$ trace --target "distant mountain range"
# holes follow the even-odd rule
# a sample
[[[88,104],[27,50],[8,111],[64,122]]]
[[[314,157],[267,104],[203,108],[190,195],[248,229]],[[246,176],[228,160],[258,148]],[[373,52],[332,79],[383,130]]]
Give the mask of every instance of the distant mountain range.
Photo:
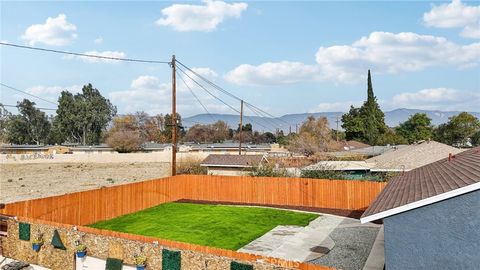
[[[274,118],[254,116],[244,116],[244,123],[252,123],[253,129],[260,131],[275,131],[277,128],[287,133],[291,127],[292,132],[296,130],[296,125],[300,126],[307,118],[308,116],[321,117],[327,117],[331,128],[336,129],[337,124],[336,122],[338,117],[339,121],[338,125],[341,130],[341,117],[345,112],[317,112],[315,113],[311,113],[289,114]],[[432,125],[438,125],[447,122],[450,117],[459,114],[461,111],[447,111],[427,110],[409,109],[401,108],[385,112],[385,121],[388,126],[392,127],[396,126],[400,123],[405,121],[412,115],[416,113],[426,113],[432,120]],[[188,128],[196,124],[210,124],[219,120],[226,122],[230,127],[235,128],[238,126],[239,120],[239,115],[225,114],[199,114],[182,119],[184,126]],[[469,112],[479,118],[480,118],[480,112]]]

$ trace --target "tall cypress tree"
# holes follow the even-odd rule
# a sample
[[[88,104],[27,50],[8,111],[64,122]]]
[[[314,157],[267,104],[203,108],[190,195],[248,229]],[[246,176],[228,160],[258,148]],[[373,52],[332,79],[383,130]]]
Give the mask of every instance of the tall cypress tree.
[[[363,140],[368,143],[372,145],[376,144],[378,138],[381,134],[386,133],[387,127],[384,121],[384,114],[381,110],[379,106],[376,98],[374,94],[373,89],[370,70],[368,70],[367,89],[367,100],[360,109],[360,117],[362,118],[364,125],[364,129]]]
[[[375,101],[376,97],[374,96],[372,83],[371,78],[371,74],[369,69],[368,71],[367,88],[368,88],[367,93],[367,102],[371,102]]]
[[[367,89],[367,99],[359,109],[352,107],[349,112],[341,117],[343,122],[342,126],[346,131],[346,139],[355,139],[375,146],[380,135],[384,134],[387,130],[387,127],[384,121],[384,114],[381,110],[373,91],[373,88],[370,70],[368,70]]]

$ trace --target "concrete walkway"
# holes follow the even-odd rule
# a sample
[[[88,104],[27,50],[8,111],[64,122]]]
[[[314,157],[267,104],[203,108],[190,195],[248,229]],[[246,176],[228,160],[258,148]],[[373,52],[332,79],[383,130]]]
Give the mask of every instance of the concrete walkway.
[[[248,244],[238,251],[248,253],[285,259],[290,261],[309,262],[327,265],[334,265],[343,269],[362,269],[369,254],[372,245],[377,235],[380,225],[370,223],[364,224],[360,224],[359,220],[343,217],[324,214],[314,220],[306,227],[292,226],[278,226],[259,238]],[[350,241],[354,241],[361,246],[361,248],[345,245]],[[349,252],[348,256],[343,256],[345,252]],[[366,246],[369,246],[368,250],[364,250]],[[351,262],[348,260],[356,260],[356,262]]]

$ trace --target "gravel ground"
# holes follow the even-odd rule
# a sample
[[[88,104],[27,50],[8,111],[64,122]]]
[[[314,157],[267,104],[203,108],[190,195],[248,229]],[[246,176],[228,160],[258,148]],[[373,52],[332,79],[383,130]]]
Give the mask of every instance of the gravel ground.
[[[28,164],[0,164],[0,203],[6,203],[63,194],[109,186],[132,182],[164,177],[169,175],[169,163],[132,162],[130,163],[50,163]]]
[[[358,227],[348,227],[348,225],[354,223],[350,220],[346,220],[331,232],[330,236],[335,243],[334,248],[326,255],[318,259],[311,261],[311,263],[347,270],[358,270],[362,269],[368,257],[376,237],[379,231],[379,227],[370,227],[366,226]]]

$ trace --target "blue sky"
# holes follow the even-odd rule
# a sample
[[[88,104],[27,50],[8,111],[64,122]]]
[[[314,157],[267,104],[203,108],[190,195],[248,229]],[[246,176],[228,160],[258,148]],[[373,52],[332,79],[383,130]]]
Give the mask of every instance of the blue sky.
[[[381,2],[326,2],[322,1],[302,2],[229,2],[213,1],[191,2],[26,2],[1,1],[1,41],[10,43],[77,52],[121,57],[163,60],[169,61],[173,53],[182,62],[234,94],[275,115],[322,111],[346,111],[351,104],[358,105],[365,99],[367,70],[371,68],[375,93],[383,109],[388,110],[402,107],[424,109],[480,111],[480,5],[476,2],[433,2],[429,1]],[[61,90],[79,91],[82,85],[90,82],[116,105],[121,114],[141,110],[151,113],[166,113],[170,111],[170,69],[167,65],[98,61],[0,46],[1,60],[0,82],[55,101]],[[178,111],[186,116],[205,112],[179,79]],[[235,113],[226,106],[211,97],[190,80],[185,80],[211,113]],[[5,104],[15,104],[25,96],[2,86],[0,101]],[[213,91],[232,106],[239,107],[238,102],[218,92]],[[55,106],[36,99],[38,106],[49,107]]]

